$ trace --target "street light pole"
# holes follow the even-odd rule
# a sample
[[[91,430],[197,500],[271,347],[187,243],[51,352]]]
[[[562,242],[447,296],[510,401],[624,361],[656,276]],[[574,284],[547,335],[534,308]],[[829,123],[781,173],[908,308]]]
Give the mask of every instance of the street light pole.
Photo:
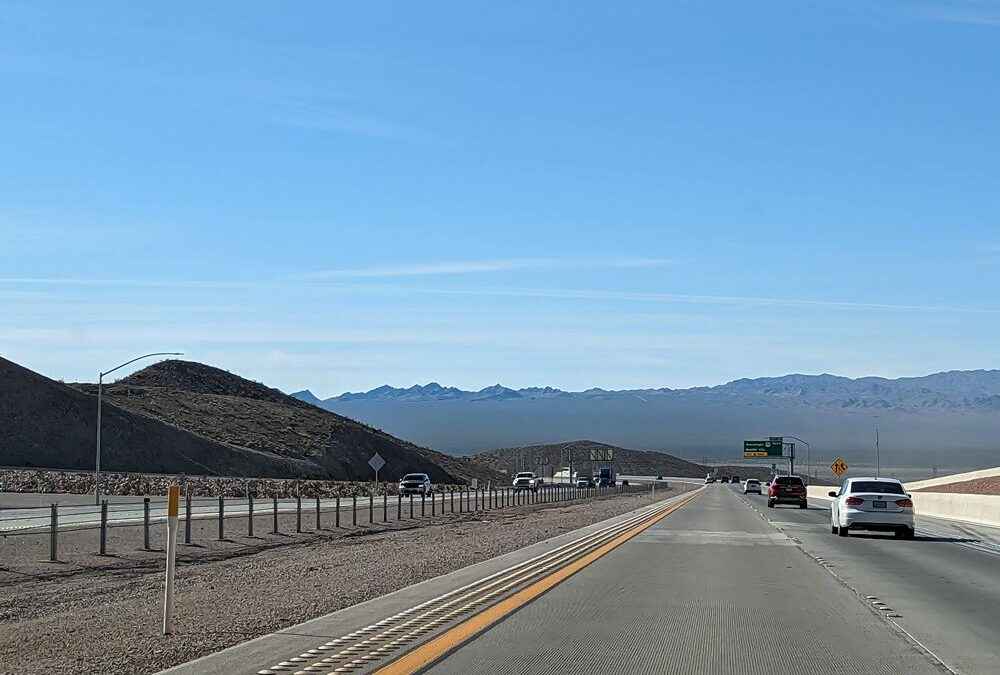
[[[102,446],[101,440],[103,385],[103,377],[137,361],[147,358],[158,356],[180,356],[184,353],[176,352],[162,352],[158,353],[152,353],[139,356],[109,370],[99,373],[96,442],[95,481],[95,503],[99,505],[101,501],[101,471],[100,467]]]
[[[811,460],[810,453],[811,455],[810,447],[809,443],[800,438],[792,436],[786,436],[783,438],[789,438],[799,442],[805,445],[807,449],[807,477],[809,477],[811,470]]]

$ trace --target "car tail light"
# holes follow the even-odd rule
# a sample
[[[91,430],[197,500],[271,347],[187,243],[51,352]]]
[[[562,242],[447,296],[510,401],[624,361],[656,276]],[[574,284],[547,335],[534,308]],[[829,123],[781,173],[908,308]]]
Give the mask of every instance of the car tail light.
[[[897,506],[905,508],[912,508],[913,504],[912,500],[908,498],[902,498],[904,499],[899,499],[895,502]]]
[[[846,498],[846,504],[854,506],[860,505],[865,501],[858,497],[852,497],[854,496]]]

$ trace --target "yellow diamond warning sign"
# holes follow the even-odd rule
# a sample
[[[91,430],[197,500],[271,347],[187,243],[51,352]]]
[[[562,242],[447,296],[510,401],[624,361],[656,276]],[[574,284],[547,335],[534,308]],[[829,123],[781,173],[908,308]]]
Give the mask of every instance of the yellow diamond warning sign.
[[[830,465],[833,472],[839,477],[848,470],[848,466],[843,459],[838,458]]]

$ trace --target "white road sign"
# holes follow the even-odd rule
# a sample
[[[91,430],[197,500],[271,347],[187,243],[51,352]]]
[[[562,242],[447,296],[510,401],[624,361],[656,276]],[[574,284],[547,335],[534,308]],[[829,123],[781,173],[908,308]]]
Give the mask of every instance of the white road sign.
[[[377,472],[384,467],[386,463],[384,459],[377,453],[371,457],[368,463],[373,469],[373,470]]]

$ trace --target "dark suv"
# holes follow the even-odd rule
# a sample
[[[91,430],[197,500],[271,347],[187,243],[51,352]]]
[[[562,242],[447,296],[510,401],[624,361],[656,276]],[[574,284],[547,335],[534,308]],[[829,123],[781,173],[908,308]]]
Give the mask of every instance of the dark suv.
[[[807,491],[802,478],[798,476],[787,475],[774,477],[769,486],[767,508],[774,508],[775,504],[786,503],[797,504],[801,510],[808,508]]]

